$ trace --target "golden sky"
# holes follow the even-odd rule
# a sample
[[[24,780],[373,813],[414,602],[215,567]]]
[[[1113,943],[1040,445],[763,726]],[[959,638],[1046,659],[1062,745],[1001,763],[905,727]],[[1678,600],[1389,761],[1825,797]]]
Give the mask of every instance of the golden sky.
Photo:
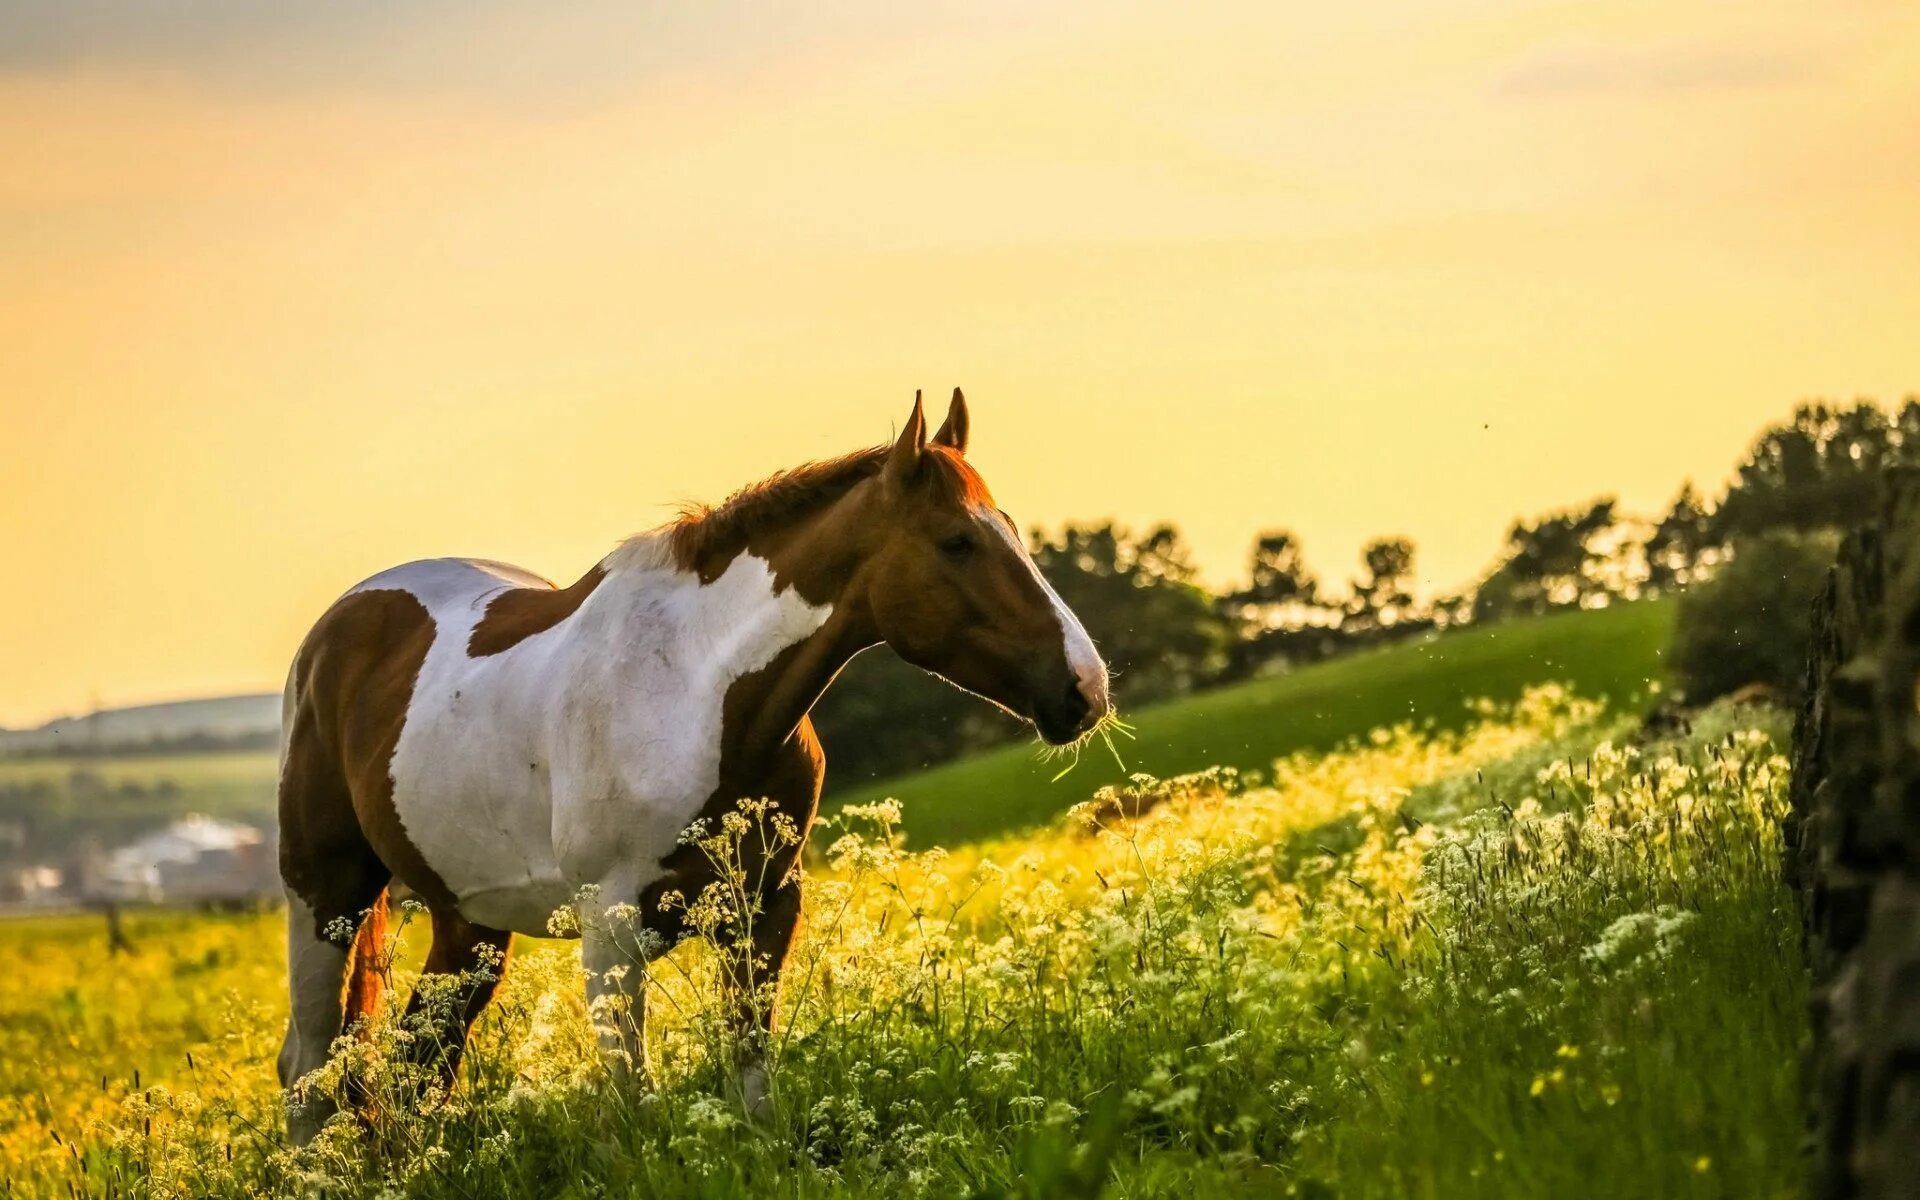
[[[1133,5],[844,3],[804,6],[455,3],[198,6],[0,0],[0,640],[0,724],[87,706],[277,686],[300,635],[336,593],[384,565],[439,553],[500,557],[570,580],[622,536],[782,466],[882,439],[916,388],[966,387],[974,402],[976,463],[1022,523],[1111,516],[1179,522],[1216,580],[1233,577],[1257,528],[1293,527],[1322,574],[1342,581],[1367,536],[1410,534],[1431,587],[1458,586],[1488,562],[1512,517],[1613,491],[1632,509],[1659,509],[1686,476],[1717,484],[1758,426],[1808,396],[1895,398],[1920,388],[1920,13],[1910,0],[1607,0]]]

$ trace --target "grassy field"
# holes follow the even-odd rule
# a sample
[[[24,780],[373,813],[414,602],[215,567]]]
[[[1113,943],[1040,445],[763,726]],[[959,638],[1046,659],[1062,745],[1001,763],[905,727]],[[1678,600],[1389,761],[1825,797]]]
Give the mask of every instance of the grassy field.
[[[807,930],[791,964],[774,1064],[775,1114],[751,1124],[728,1096],[734,1047],[715,1019],[714,958],[692,943],[650,968],[657,1091],[624,1092],[598,1068],[570,944],[517,942],[500,1000],[482,1023],[463,1088],[414,1110],[390,1067],[364,1067],[381,1105],[370,1127],[343,1120],[299,1153],[281,1145],[270,1057],[280,1029],[277,918],[138,916],[135,957],[108,958],[96,927],[73,921],[0,923],[11,979],[0,995],[0,1148],[11,1194],[442,1196],[718,1195],[1784,1197],[1802,1194],[1794,1060],[1804,1036],[1804,983],[1792,906],[1776,869],[1786,778],[1777,717],[1717,710],[1687,740],[1637,746],[1625,721],[1551,689],[1457,729],[1384,731],[1330,754],[1297,753],[1251,788],[1217,776],[1161,785],[1146,816],[1100,821],[1086,808],[1047,829],[945,852],[903,850],[888,806],[843,815],[809,884]],[[393,1049],[407,1034],[390,1022],[371,1050]]]
[[[272,791],[277,774],[277,756],[272,750],[225,753],[111,757],[80,759],[57,757],[0,759],[0,784],[65,780],[75,769],[93,773],[110,786],[126,783],[149,784],[170,778],[183,792],[218,791]]]
[[[1369,730],[1403,721],[1431,722],[1434,729],[1458,728],[1469,719],[1468,698],[1513,699],[1527,686],[1555,679],[1624,710],[1641,707],[1663,673],[1662,658],[1675,619],[1672,601],[1660,600],[1467,629],[1337,659],[1276,677],[1187,697],[1125,716],[1138,728],[1136,740],[1118,742],[1125,768],[1164,777],[1217,765],[1261,770],[1276,756],[1303,749],[1327,749]],[[827,804],[867,804],[891,795],[908,803],[907,833],[917,844],[949,844],[1031,826],[1051,819],[1101,785],[1124,780],[1120,765],[1098,744],[1086,750],[1072,772],[1056,780],[1064,763],[1043,757],[1030,742],[1011,745],[902,778],[837,793],[832,784],[830,745]]]

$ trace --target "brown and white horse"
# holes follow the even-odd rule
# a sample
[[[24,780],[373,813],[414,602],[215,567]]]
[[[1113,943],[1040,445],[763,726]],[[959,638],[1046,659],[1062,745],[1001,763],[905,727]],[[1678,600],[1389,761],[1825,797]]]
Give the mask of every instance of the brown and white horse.
[[[1032,564],[1017,532],[966,459],[968,411],[957,388],[945,424],[929,440],[919,399],[896,442],[787,472],[619,547],[568,588],[503,564],[454,558],[409,563],[365,580],[334,603],[303,642],[288,679],[280,792],[281,867],[288,894],[290,1019],[278,1066],[288,1088],[326,1061],[333,1040],[379,1004],[387,886],[398,879],[431,908],[433,942],[426,972],[462,973],[505,952],[511,931],[545,936],[555,910],[579,906],[588,997],[620,1000],[630,1016],[601,1035],[614,1069],[644,1072],[644,971],[615,969],[690,932],[658,902],[671,889],[698,896],[713,867],[679,835],[747,798],[766,798],[803,833],[815,815],[825,763],[807,713],[844,664],[860,650],[884,641],[905,659],[1030,720],[1048,742],[1081,737],[1109,711],[1107,671],[1087,634]],[[800,916],[798,845],[776,849],[751,933],[753,953],[733,989],[742,1021],[764,1025],[768,1006],[746,1001],[776,983]],[[493,994],[484,984],[449,1022],[440,1068],[451,1077],[466,1030]],[[304,1141],[327,1114],[313,1098],[291,1108],[290,1131]],[[748,1106],[764,1102],[765,1072],[749,1060],[740,1081]],[[618,905],[652,931],[638,939],[605,917]]]

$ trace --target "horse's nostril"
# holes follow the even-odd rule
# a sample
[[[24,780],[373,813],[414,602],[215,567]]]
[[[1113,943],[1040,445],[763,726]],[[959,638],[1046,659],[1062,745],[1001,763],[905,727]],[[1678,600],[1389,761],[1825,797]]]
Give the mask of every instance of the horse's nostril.
[[[1076,724],[1084,720],[1091,711],[1091,703],[1087,698],[1077,678],[1068,684],[1065,701],[1065,710]]]

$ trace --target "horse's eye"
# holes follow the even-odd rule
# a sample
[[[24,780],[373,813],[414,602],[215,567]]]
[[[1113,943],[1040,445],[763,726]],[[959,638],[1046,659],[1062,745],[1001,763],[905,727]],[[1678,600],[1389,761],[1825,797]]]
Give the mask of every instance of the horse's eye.
[[[950,559],[963,560],[970,556],[974,548],[974,542],[971,536],[965,533],[958,533],[943,539],[939,544],[940,551]]]

